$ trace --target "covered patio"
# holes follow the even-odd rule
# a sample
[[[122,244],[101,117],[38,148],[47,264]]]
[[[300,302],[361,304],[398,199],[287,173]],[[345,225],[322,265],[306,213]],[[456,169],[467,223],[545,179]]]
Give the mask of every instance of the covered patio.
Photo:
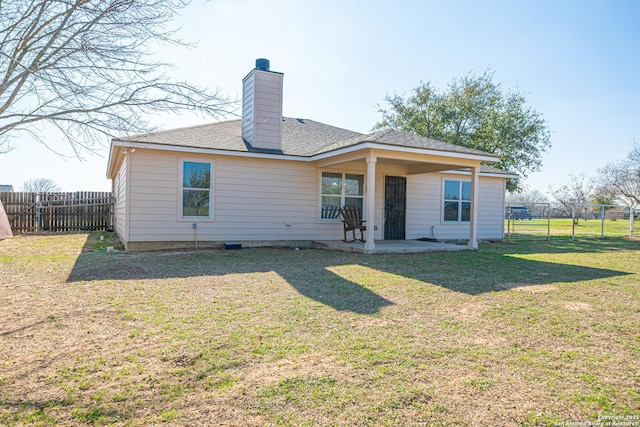
[[[347,140],[329,147],[313,156],[317,168],[333,167],[350,163],[366,163],[366,178],[364,212],[367,226],[364,236],[365,242],[350,243],[338,242],[315,242],[321,246],[330,246],[335,249],[362,253],[423,252],[443,250],[478,249],[478,209],[479,179],[482,164],[496,162],[500,159],[494,155],[465,147],[457,146],[393,130],[386,130],[376,133],[362,136],[360,140]],[[375,217],[383,215],[383,224],[388,210],[384,199],[376,204],[376,192],[380,193],[381,189],[376,189],[376,169],[378,165],[392,165],[401,166],[405,176],[445,171],[463,171],[470,174],[471,188],[468,242],[466,246],[411,240],[382,240],[375,225],[381,222]],[[430,144],[425,148],[426,140]]]

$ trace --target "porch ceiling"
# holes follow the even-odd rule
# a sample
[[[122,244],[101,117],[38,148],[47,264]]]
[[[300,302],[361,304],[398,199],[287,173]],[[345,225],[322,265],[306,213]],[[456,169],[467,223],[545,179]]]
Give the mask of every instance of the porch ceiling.
[[[469,165],[462,166],[458,164],[435,163],[402,159],[386,158],[378,158],[377,164],[388,164],[406,166],[408,175],[433,172],[448,170],[468,169]]]
[[[316,161],[316,166],[320,168],[325,167],[334,166],[346,163],[359,162],[365,163],[368,156],[374,156],[378,164],[400,165],[406,167],[408,175],[425,173],[448,170],[455,170],[468,169],[471,167],[476,167],[485,162],[480,159],[463,158],[450,156],[445,153],[435,155],[429,154],[398,152],[385,150],[367,149],[362,149],[357,151],[341,154]]]

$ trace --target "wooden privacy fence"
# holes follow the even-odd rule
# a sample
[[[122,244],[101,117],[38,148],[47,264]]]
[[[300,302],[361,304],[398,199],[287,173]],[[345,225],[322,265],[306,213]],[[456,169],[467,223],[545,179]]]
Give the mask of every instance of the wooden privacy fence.
[[[43,231],[60,232],[112,229],[113,219],[113,195],[109,192],[83,192],[49,193],[4,192],[0,194],[10,225],[14,234]]]

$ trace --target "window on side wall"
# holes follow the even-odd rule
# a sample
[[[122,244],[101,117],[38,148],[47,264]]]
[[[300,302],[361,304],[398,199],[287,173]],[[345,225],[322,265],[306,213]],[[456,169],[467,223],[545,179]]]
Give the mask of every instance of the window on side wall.
[[[212,164],[208,162],[182,161],[182,168],[181,191],[181,216],[187,218],[211,218],[211,178]]]
[[[322,172],[321,179],[321,206],[320,219],[325,220],[339,219],[340,217],[338,209],[343,206],[353,206],[358,208],[364,213],[364,175],[358,174],[335,172]]]
[[[454,180],[444,180],[443,198],[444,202],[443,209],[443,222],[470,222],[471,198],[471,182]]]

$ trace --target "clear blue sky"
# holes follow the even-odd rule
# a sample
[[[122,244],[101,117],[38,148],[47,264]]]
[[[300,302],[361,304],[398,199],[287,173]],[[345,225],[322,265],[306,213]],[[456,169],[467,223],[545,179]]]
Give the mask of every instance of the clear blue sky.
[[[633,138],[640,139],[640,0],[528,1],[358,1],[196,0],[176,20],[180,38],[200,42],[197,51],[158,47],[158,59],[174,62],[173,77],[199,85],[220,88],[223,93],[240,98],[242,78],[253,68],[256,57],[270,58],[272,70],[284,73],[284,115],[306,118],[366,133],[380,117],[377,108],[387,94],[407,94],[422,81],[429,81],[443,89],[448,82],[473,70],[480,74],[489,66],[506,89],[515,88],[526,94],[530,105],[544,114],[552,133],[552,148],[544,155],[542,171],[531,175],[525,184],[545,192],[568,181],[569,174],[595,175],[596,169],[606,163],[621,159],[630,151]],[[0,156],[0,184],[12,184],[18,189],[27,178],[52,178],[66,190],[111,190],[110,182],[105,177],[108,140],[101,156],[88,156],[85,161],[61,158],[29,139],[14,140],[15,151]],[[208,122],[207,118],[189,115],[153,117],[152,122],[164,129]],[[47,141],[56,150],[72,155],[58,134],[47,133]]]

